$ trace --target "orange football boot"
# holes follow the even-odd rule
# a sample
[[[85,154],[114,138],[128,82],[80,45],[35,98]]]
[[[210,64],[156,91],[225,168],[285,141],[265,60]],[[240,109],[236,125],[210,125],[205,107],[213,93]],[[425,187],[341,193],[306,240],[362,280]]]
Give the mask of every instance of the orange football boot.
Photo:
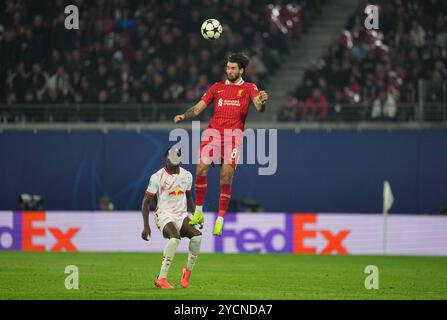
[[[186,267],[182,269],[182,272],[181,285],[183,288],[187,288],[189,284],[189,279],[191,274],[191,270],[188,270]]]
[[[156,286],[162,289],[173,289],[173,286],[171,285],[167,282],[167,278],[166,277],[161,279],[156,278],[154,282],[155,286]]]

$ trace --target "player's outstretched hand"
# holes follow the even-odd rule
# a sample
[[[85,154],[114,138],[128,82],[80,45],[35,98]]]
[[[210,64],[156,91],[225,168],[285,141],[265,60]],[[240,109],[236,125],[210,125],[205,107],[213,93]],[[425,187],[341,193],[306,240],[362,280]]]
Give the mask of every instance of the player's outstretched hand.
[[[174,123],[177,123],[182,121],[186,118],[185,117],[184,115],[176,115],[173,120]]]
[[[261,102],[263,103],[268,100],[268,95],[266,91],[263,90],[259,92],[259,97]]]
[[[149,240],[151,237],[151,231],[150,227],[145,227],[141,234],[142,239],[146,241],[150,241]]]

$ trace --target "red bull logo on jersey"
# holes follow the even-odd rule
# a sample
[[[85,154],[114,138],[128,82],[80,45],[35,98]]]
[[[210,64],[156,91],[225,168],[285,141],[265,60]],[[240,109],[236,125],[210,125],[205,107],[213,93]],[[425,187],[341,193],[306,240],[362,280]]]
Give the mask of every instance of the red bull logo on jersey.
[[[170,192],[169,193],[170,196],[179,196],[184,194],[185,192],[181,190],[181,189],[177,187],[174,191]]]
[[[347,229],[335,230],[321,229],[317,227],[318,216],[315,212],[310,214],[293,214],[279,215],[278,217],[285,219],[283,228],[267,227],[268,228],[258,226],[252,227],[241,227],[242,223],[238,223],[238,216],[229,214],[225,216],[224,230],[221,237],[214,237],[215,252],[223,252],[234,251],[244,253],[286,253],[309,254],[350,254],[345,244],[345,240],[349,237],[351,230]],[[319,244],[309,244],[308,242],[313,240]],[[268,224],[268,220],[264,223]]]

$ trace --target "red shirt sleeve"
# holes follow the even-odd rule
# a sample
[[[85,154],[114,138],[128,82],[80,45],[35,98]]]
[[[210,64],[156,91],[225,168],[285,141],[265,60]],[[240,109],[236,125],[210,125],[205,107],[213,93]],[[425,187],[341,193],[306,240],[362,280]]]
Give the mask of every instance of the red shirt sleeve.
[[[251,100],[252,100],[259,95],[259,91],[256,85],[255,84],[251,84],[250,87],[249,91]]]
[[[204,101],[206,105],[208,105],[213,101],[216,90],[216,88],[217,84],[215,83],[210,87],[202,97],[202,98],[200,99]]]

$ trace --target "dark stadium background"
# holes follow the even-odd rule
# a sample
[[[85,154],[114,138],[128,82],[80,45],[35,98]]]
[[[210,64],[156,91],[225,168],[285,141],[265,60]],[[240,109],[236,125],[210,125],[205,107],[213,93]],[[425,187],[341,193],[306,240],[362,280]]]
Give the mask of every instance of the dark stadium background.
[[[18,195],[24,192],[41,195],[47,210],[98,210],[101,197],[108,197],[118,210],[137,210],[149,176],[161,165],[161,151],[168,145],[167,130],[175,128],[170,119],[199,99],[208,86],[224,76],[225,57],[230,51],[246,50],[253,59],[244,77],[271,93],[267,113],[257,115],[254,108],[248,118],[248,128],[279,128],[277,173],[272,176],[257,176],[255,166],[239,166],[231,210],[244,211],[243,202],[256,201],[264,211],[381,212],[382,181],[389,180],[397,197],[392,213],[438,213],[447,203],[447,144],[446,29],[446,10],[444,1],[380,1],[380,31],[366,30],[363,25],[365,1],[334,2],[327,0],[301,1],[155,1],[6,1],[0,3],[0,140],[1,144],[0,173],[3,182],[0,197],[0,209],[19,209]],[[225,30],[221,39],[214,42],[204,40],[200,34],[200,23],[209,16],[220,20]],[[80,12],[80,30],[64,29],[64,7],[68,4],[78,5]],[[216,210],[217,197],[208,196],[206,210]],[[209,195],[217,192],[218,184],[210,183]],[[211,106],[201,118],[206,123],[211,114]],[[381,95],[385,112],[380,113]]]

